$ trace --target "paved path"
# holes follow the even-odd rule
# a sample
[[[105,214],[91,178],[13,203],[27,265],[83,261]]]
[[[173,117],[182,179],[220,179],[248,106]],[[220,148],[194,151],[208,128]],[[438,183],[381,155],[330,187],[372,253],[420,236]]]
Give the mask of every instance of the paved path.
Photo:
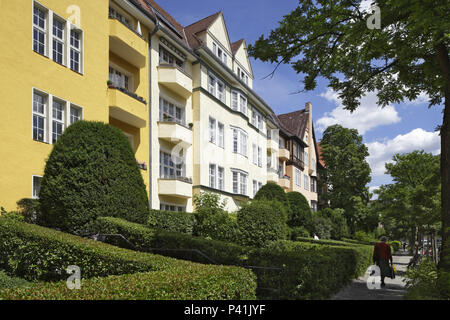
[[[405,293],[405,290],[403,281],[403,276],[406,271],[408,263],[412,257],[405,255],[394,255],[393,258],[394,265],[398,271],[395,279],[385,278],[386,288],[369,290],[366,282],[369,276],[368,272],[363,276],[352,281],[350,285],[343,289],[331,298],[331,300],[402,300]]]

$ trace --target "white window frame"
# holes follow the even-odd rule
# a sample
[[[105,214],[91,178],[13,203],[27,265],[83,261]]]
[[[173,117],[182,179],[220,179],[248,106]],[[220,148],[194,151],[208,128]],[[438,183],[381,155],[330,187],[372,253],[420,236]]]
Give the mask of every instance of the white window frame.
[[[217,181],[217,166],[214,164],[209,164],[209,187],[215,189],[216,189]]]
[[[52,99],[51,120],[52,130],[52,134],[51,139],[52,143],[56,143],[59,138],[63,133],[65,131],[67,114],[66,112],[67,108],[67,102],[57,98],[53,97]],[[56,109],[57,104],[61,109],[61,118],[56,117],[55,115],[55,111],[58,112]],[[61,133],[59,134],[57,133],[55,129],[55,125],[60,125],[62,129]],[[56,139],[55,137],[56,134]]]
[[[171,179],[184,178],[186,175],[186,164],[185,160],[186,160],[183,156],[179,156],[173,157],[171,151],[167,151],[164,149],[160,149],[159,156],[160,167],[159,168],[159,178],[164,179]],[[164,164],[164,156],[168,156],[169,164]],[[166,175],[164,168],[167,168],[168,173]],[[173,172],[172,176],[170,173],[171,169]]]
[[[70,47],[69,61],[68,65],[70,69],[76,72],[81,74],[83,73],[84,65],[83,61],[84,61],[83,49],[84,43],[84,31],[72,25],[70,25],[69,47]],[[78,63],[78,70],[74,69],[76,68],[72,66],[72,61],[76,61],[72,58],[72,53],[78,53],[79,60]],[[72,32],[76,33],[79,35],[79,39],[77,41],[79,42],[79,46],[77,48],[72,42]]]
[[[233,135],[233,153],[238,153],[246,157],[248,156],[248,136],[247,132],[240,128],[236,127],[231,127],[232,129]]]
[[[218,146],[222,148],[225,148],[225,125],[222,123],[217,121],[218,137]]]
[[[40,180],[39,187],[39,192],[41,188],[41,184],[43,177],[44,176],[36,175],[32,175],[32,189],[31,193],[32,197],[30,198],[35,199],[39,199],[39,196],[37,195],[35,195],[35,180],[36,178]]]
[[[209,131],[209,142],[215,144],[217,143],[217,120],[214,118],[213,117],[209,117],[208,125]]]
[[[62,65],[66,65],[66,42],[67,34],[66,36],[67,28],[67,21],[59,17],[54,14],[53,16],[52,23],[51,31],[50,36],[51,34],[52,48],[52,59],[53,61]],[[54,34],[55,27],[55,24],[56,20],[62,24],[62,29],[60,30],[62,34],[60,38],[58,36]],[[57,52],[55,46],[55,42],[61,44],[62,47],[61,52]],[[61,56],[61,61],[57,61],[55,55],[57,55],[58,54],[62,55]]]
[[[262,161],[262,148],[260,147],[257,148],[258,152],[257,164],[260,168],[261,167],[263,166]]]
[[[159,99],[159,122],[173,122],[177,123],[184,126],[186,122],[185,117],[185,108],[182,107],[172,99],[166,97],[161,95]],[[165,120],[164,115],[165,115],[171,120]],[[171,109],[174,112],[171,115]],[[177,113],[179,113],[179,118],[177,114]]]
[[[304,189],[308,191],[309,191],[309,177],[306,173],[304,176]]]
[[[246,173],[242,171],[235,170],[231,170],[232,172],[233,180],[232,178],[233,184],[233,192],[234,194],[247,195],[248,193],[248,173]]]
[[[36,53],[41,54],[48,57],[49,47],[48,35],[49,23],[50,13],[48,9],[34,1],[33,3],[33,7],[32,30],[32,40],[33,38],[32,44],[32,48]],[[41,52],[37,49],[35,49],[35,42],[36,40],[34,35],[35,29],[39,34],[39,32],[44,35],[44,45],[43,43],[44,48],[43,52]],[[38,24],[34,24],[35,11],[36,9],[42,11],[44,14],[44,28]]]
[[[108,78],[115,86],[123,88],[130,92],[134,92],[134,75],[130,72],[122,68],[115,64],[110,62],[109,65],[109,78]],[[111,78],[111,70],[112,68],[114,78]],[[120,76],[120,81],[118,82],[116,81],[118,76],[119,78]],[[125,84],[128,83],[127,85]]]
[[[296,174],[295,181],[297,186],[301,187],[301,182],[302,172],[298,169],[296,167]]]
[[[231,90],[231,108],[236,111],[238,111],[244,114],[244,115],[248,116],[248,98],[237,90]]]
[[[223,167],[219,166],[217,166],[217,188],[220,190],[225,191],[225,170]]]
[[[224,82],[218,79],[218,77],[211,72],[208,72],[208,92],[221,101],[225,103],[225,98],[226,86]]]
[[[186,212],[186,206],[164,202],[160,202],[160,210],[162,211],[179,212]],[[176,210],[170,210],[170,206],[176,208]],[[168,207],[169,209],[167,209]]]
[[[41,92],[37,90],[33,90],[32,97],[32,137],[34,141],[37,141],[46,143],[48,140],[48,114],[49,98],[48,94]],[[43,128],[36,127],[36,130],[43,130],[43,140],[35,139],[34,130],[35,130],[34,121],[35,117],[42,119],[43,119]],[[43,112],[35,111],[35,103],[41,103],[34,100],[35,96],[35,95],[39,96],[43,98],[42,109]],[[37,134],[38,138],[39,134]]]

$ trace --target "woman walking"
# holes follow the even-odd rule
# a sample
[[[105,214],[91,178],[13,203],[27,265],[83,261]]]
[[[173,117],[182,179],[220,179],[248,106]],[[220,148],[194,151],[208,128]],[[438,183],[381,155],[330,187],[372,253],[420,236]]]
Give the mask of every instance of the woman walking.
[[[391,266],[393,262],[391,250],[390,245],[386,243],[387,239],[384,235],[380,239],[381,242],[375,244],[374,248],[373,257],[373,262],[379,266],[381,275],[381,287],[385,287],[385,283],[384,281],[385,277],[391,277]],[[390,265],[389,263],[390,260]]]

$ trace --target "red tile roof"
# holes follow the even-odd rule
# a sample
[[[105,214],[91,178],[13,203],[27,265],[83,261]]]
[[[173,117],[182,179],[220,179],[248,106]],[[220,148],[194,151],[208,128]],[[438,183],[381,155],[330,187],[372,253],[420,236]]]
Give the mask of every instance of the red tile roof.
[[[308,125],[308,113],[304,110],[299,110],[294,112],[283,114],[277,115],[277,116],[281,123],[284,128],[293,135],[294,135],[302,139],[305,133],[306,129]]]
[[[208,29],[211,25],[217,18],[222,12],[220,11],[216,13],[202,19],[190,25],[185,27],[185,29],[188,39],[190,45],[192,49],[196,49],[202,45],[202,44],[201,40],[195,35],[197,34]]]
[[[322,158],[322,151],[320,142],[319,142],[317,143],[316,144],[316,149],[319,157],[319,161],[322,166],[322,167],[326,168],[326,166],[324,160]]]
[[[234,55],[241,45],[245,40],[246,39],[241,39],[231,44],[231,48],[233,55]]]

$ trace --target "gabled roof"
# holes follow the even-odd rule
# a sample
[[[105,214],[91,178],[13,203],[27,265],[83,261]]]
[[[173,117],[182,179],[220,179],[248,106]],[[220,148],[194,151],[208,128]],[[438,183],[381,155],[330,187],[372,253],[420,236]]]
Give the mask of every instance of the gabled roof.
[[[192,49],[196,49],[202,45],[202,44],[201,40],[195,35],[201,32],[206,31],[216,20],[222,13],[222,11],[220,11],[200,20],[190,25],[185,27],[185,29],[187,36],[189,44],[190,45]]]
[[[322,156],[321,143],[319,142],[317,143],[316,144],[316,149],[318,154],[319,162],[322,166],[324,168],[326,168],[325,162],[323,161]]]
[[[293,135],[294,135],[302,139],[308,126],[308,122],[309,116],[307,112],[303,109],[304,110],[299,110],[294,112],[283,114],[277,116],[281,123],[284,128]]]
[[[235,54],[241,45],[245,40],[246,39],[241,39],[231,44],[231,48],[233,55]]]

